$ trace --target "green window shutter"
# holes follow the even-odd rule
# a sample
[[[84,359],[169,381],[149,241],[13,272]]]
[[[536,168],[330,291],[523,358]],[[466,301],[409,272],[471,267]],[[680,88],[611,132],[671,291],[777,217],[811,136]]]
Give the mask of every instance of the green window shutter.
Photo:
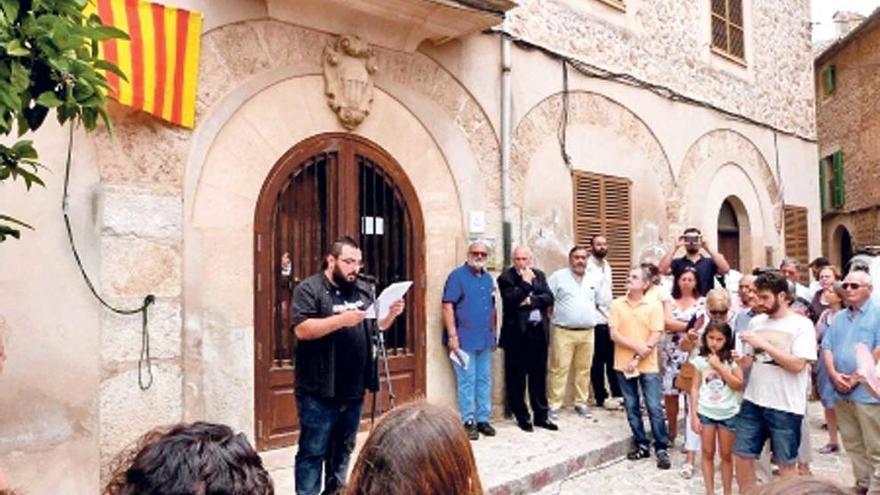
[[[820,199],[821,211],[825,212],[828,208],[827,195],[826,187],[827,187],[826,171],[825,171],[827,164],[825,159],[819,160],[819,171],[820,193]]]
[[[833,65],[828,65],[823,71],[824,89],[826,94],[830,94],[834,92],[836,84],[836,67]]]
[[[832,206],[835,208],[843,208],[845,201],[844,178],[844,165],[843,156],[841,151],[837,151],[832,156],[832,170],[833,174],[832,181]]]

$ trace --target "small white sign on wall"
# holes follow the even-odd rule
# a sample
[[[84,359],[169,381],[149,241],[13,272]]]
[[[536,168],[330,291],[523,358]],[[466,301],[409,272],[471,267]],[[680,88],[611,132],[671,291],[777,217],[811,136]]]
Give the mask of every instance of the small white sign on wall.
[[[361,220],[361,233],[364,235],[384,235],[384,221],[383,217],[378,217],[364,216]]]
[[[474,234],[481,234],[485,233],[486,225],[485,212],[480,210],[469,211],[469,233]]]

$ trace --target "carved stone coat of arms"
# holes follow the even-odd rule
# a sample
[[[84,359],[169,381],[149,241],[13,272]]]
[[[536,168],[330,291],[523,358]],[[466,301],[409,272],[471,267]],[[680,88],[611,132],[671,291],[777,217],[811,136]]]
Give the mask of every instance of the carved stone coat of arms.
[[[358,37],[353,35],[343,35],[327,45],[323,57],[323,70],[325,82],[325,93],[330,107],[337,115],[342,125],[349,130],[356,128],[369,114],[373,96],[373,75],[377,70],[375,54],[372,48]]]

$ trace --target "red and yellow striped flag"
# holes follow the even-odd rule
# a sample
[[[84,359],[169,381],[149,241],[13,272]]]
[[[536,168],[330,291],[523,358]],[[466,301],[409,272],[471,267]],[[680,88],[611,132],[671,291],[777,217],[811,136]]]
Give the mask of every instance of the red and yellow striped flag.
[[[101,42],[101,58],[117,65],[127,77],[127,82],[109,71],[105,75],[111,88],[110,96],[121,103],[145,111],[172,123],[190,128],[194,127],[195,101],[202,20],[202,13],[136,0],[90,0],[86,13],[98,13],[104,25],[111,25],[129,34],[130,40],[113,39]]]

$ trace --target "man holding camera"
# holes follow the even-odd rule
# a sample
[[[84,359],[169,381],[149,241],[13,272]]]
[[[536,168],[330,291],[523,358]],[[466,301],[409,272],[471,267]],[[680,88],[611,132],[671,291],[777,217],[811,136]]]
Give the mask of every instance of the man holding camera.
[[[671,274],[676,278],[687,267],[693,267],[698,274],[701,295],[705,296],[714,286],[715,276],[724,275],[730,270],[730,266],[723,255],[711,249],[701,234],[700,230],[694,227],[689,227],[679,236],[674,245],[664,256],[660,261],[658,266],[661,273],[666,274]],[[685,255],[678,258],[673,257],[680,247],[685,249]],[[702,255],[701,249],[705,251],[709,256]]]

